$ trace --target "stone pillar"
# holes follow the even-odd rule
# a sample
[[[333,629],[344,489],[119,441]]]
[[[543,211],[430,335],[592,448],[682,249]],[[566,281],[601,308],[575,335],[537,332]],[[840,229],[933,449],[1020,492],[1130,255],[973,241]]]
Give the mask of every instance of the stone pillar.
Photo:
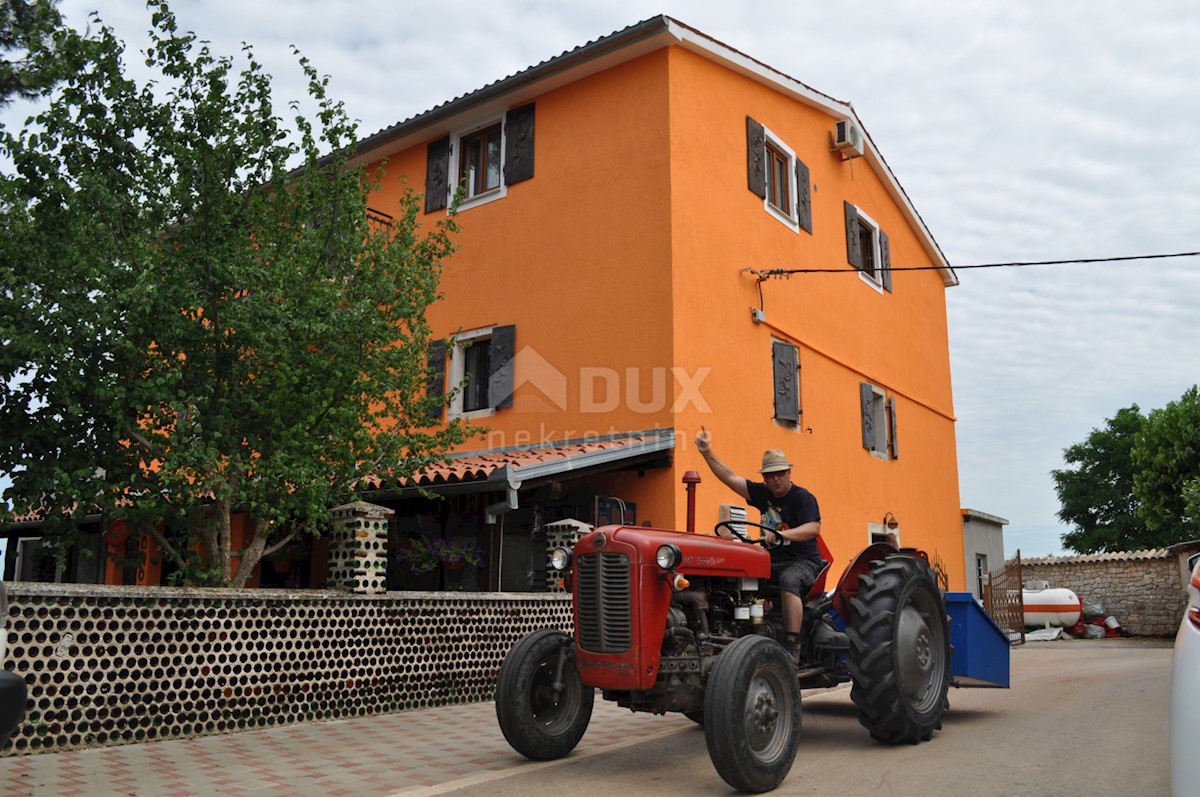
[[[332,512],[332,530],[329,547],[329,587],[359,594],[381,594],[387,591],[387,539],[390,519],[394,510],[360,501],[335,508]]]

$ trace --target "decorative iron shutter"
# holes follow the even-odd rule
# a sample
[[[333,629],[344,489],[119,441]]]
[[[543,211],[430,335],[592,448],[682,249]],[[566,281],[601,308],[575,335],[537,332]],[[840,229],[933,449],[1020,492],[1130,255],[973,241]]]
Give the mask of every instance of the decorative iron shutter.
[[[798,378],[798,358],[795,346],[779,341],[772,341],[774,388],[774,417],[778,420],[796,424],[799,419],[799,408],[797,382]]]
[[[747,151],[748,189],[765,200],[767,194],[766,187],[765,156],[765,127],[747,115],[746,119],[747,135]]]
[[[531,103],[511,110],[506,114],[505,133],[506,138],[504,171],[506,185],[512,185],[534,177],[534,127],[535,105]]]
[[[890,247],[888,235],[882,230],[878,230],[878,235],[880,251],[880,266],[883,288],[889,292],[892,292],[892,279],[890,257]]]
[[[488,387],[488,403],[491,408],[498,409],[506,408],[512,405],[514,386],[515,325],[494,327],[489,344],[489,357],[490,369]]]
[[[811,234],[812,230],[812,216],[810,182],[810,175],[809,168],[797,158],[795,167],[797,194],[797,204],[798,220],[800,228]]]
[[[895,398],[893,397],[888,399],[888,410],[890,430],[890,441],[891,455],[893,459],[899,459],[898,436],[896,414]]]
[[[875,446],[875,436],[874,421],[872,412],[873,396],[873,387],[867,383],[860,383],[860,402],[862,433],[862,444],[865,449],[874,450]]]
[[[427,168],[425,192],[425,213],[446,208],[448,201],[450,140],[448,136],[428,144],[427,152]]]
[[[858,216],[856,207],[848,202],[844,202],[845,228],[848,262],[859,270],[863,269],[862,255],[860,249]]]
[[[444,388],[446,343],[444,338],[430,342],[428,347],[427,396],[439,398],[439,403],[429,408],[427,412],[428,417],[433,420],[441,420],[443,411],[442,399],[445,393]]]

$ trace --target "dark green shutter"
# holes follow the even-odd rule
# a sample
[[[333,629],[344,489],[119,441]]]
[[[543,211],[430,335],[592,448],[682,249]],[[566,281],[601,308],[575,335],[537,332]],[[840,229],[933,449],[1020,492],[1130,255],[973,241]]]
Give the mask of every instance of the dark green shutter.
[[[531,103],[507,112],[505,127],[505,161],[504,168],[506,185],[512,185],[534,177],[534,127],[535,105]]]
[[[747,115],[746,119],[747,137],[747,152],[748,188],[761,198],[766,199],[765,144],[765,127]]]
[[[875,433],[872,409],[874,393],[871,385],[867,383],[860,383],[860,402],[862,433],[862,444],[865,449],[875,450]]]
[[[446,208],[448,201],[450,140],[448,136],[428,144],[427,152],[427,170],[425,190],[425,213]]]
[[[880,270],[883,288],[889,292],[892,292],[892,278],[890,256],[890,246],[888,237],[885,232],[879,229],[878,234],[880,253]]]
[[[438,403],[428,409],[427,413],[429,418],[433,420],[441,420],[444,403],[443,398],[445,394],[444,387],[445,376],[446,344],[444,338],[430,342],[428,348],[427,393],[428,397],[437,397]]]
[[[488,403],[491,408],[498,409],[506,408],[512,405],[514,388],[515,325],[494,327],[489,344],[489,360]]]
[[[809,168],[797,158],[795,168],[797,192],[797,202],[798,220],[800,228],[811,234],[812,230],[812,216],[810,182],[810,175]]]
[[[798,366],[798,356],[795,346],[779,341],[772,341],[774,392],[774,417],[778,420],[791,423],[797,423],[799,419]]]
[[[890,428],[890,439],[891,455],[893,459],[898,459],[899,455],[895,397],[888,398],[888,409]]]
[[[860,247],[858,214],[856,207],[848,202],[844,202],[845,228],[848,262],[859,270],[863,270],[863,262]]]

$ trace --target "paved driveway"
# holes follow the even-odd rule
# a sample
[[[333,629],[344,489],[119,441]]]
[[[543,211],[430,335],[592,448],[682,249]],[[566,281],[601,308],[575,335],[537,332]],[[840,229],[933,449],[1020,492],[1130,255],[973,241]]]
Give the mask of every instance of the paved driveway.
[[[462,797],[562,797],[566,795],[732,795],[707,758],[703,731],[683,717],[634,714],[598,699],[592,725],[574,754],[558,762],[530,763],[512,752],[497,729],[493,704],[476,704],[211,737],[0,759],[0,795],[59,797],[107,795],[269,795],[347,797],[458,795]],[[805,694],[801,749],[791,774],[775,795],[956,795],[1037,795],[1041,797],[1163,795],[1169,791],[1166,739],[1170,641],[1094,641],[1031,643],[1013,651],[1013,689],[952,690],[944,729],[928,744],[894,747],[874,743],[859,724],[847,689]]]

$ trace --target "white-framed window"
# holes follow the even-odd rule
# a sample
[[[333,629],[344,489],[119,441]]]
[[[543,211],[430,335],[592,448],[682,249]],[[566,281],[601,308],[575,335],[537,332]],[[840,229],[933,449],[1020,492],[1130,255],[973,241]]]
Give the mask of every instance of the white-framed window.
[[[847,259],[858,271],[861,280],[880,293],[892,291],[892,277],[889,238],[878,223],[862,209],[848,202],[844,202],[845,214]]]
[[[897,459],[899,455],[895,397],[889,397],[883,389],[869,383],[860,383],[860,406],[863,448],[879,459]]]
[[[504,179],[503,164],[503,154],[505,150],[505,127],[500,118],[495,118],[452,135],[450,162],[451,173],[455,178],[451,191],[462,189],[463,195],[460,210],[500,199],[507,195],[507,185]]]
[[[794,150],[762,124],[748,115],[746,119],[747,141],[747,183],[749,190],[762,199],[764,209],[795,232],[813,233],[810,170],[798,157]]]
[[[881,523],[868,523],[868,544],[883,543],[889,544],[896,548],[900,548],[900,535],[899,528],[892,529]]]
[[[516,329],[514,324],[479,328],[459,333],[446,346],[449,363],[449,385],[456,389],[448,405],[449,418],[478,418],[491,416],[497,411],[511,406],[513,398],[515,361],[515,339]]]
[[[491,202],[507,195],[508,187],[534,177],[534,145],[535,105],[531,103],[497,115],[475,120],[470,124],[428,143],[425,189],[425,213],[449,208],[455,193],[461,188],[463,195],[459,210]]]
[[[490,416],[495,412],[489,401],[489,376],[492,369],[491,354],[492,326],[461,333],[454,338],[450,353],[450,385],[461,386],[450,402],[449,417],[460,417],[473,418]]]

